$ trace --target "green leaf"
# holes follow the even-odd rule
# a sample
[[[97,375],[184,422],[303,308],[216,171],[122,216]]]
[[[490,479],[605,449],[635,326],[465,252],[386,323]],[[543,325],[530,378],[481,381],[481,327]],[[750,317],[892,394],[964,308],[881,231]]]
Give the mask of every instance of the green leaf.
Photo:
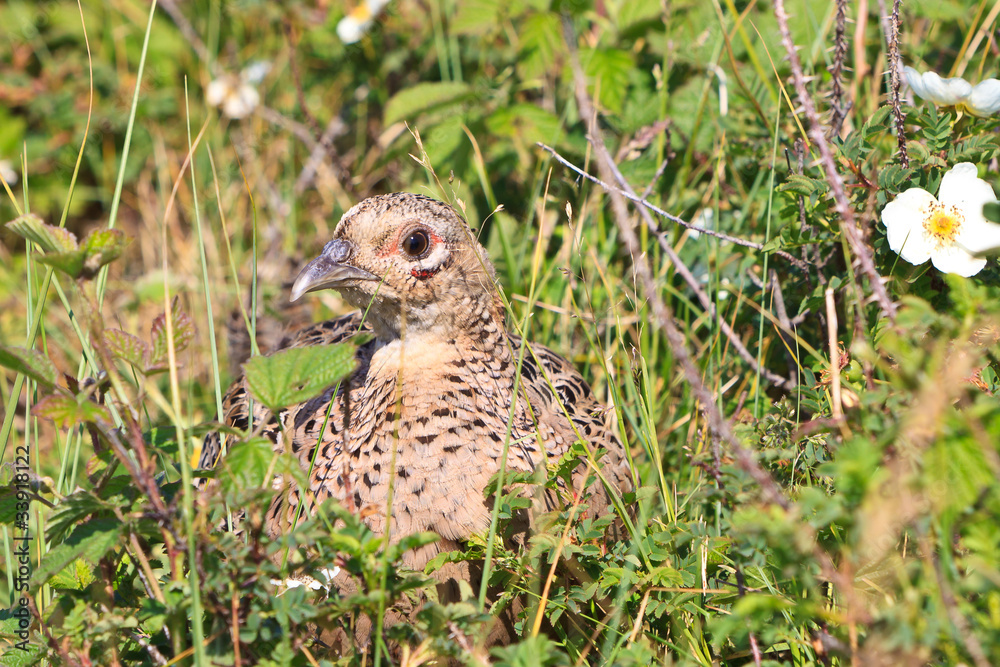
[[[31,581],[32,589],[48,581],[80,557],[92,565],[97,565],[102,557],[117,544],[123,531],[123,525],[118,521],[107,518],[95,518],[77,526],[64,542],[56,546],[44,557],[32,576]]]
[[[354,346],[345,344],[286,349],[267,357],[261,356],[252,358],[243,366],[247,382],[253,395],[274,413],[285,407],[308,400],[347,375],[355,368]]]
[[[88,278],[93,277],[101,267],[118,258],[123,252],[128,241],[124,233],[116,229],[96,229],[90,233],[84,241],[81,247],[85,252],[84,269],[83,277]]]
[[[499,15],[504,3],[499,0],[463,0],[457,7],[455,14],[450,23],[450,29],[457,34],[470,35],[485,34],[491,30],[495,30],[498,23]]]
[[[544,12],[531,15],[525,19],[519,30],[520,50],[516,67],[521,78],[527,81],[542,78],[555,62],[557,56],[564,48],[560,15],[553,12]]]
[[[109,351],[112,355],[125,361],[141,371],[146,369],[149,352],[149,346],[138,337],[118,329],[104,330],[104,341]]]
[[[472,95],[473,89],[469,84],[461,82],[432,82],[421,83],[403,90],[392,97],[386,104],[384,123],[387,126],[403,120],[412,121],[422,114],[433,109],[454,105],[463,101]]]
[[[787,174],[786,181],[777,187],[778,192],[789,192],[794,194],[808,197],[814,194],[825,191],[826,187],[825,181],[808,177],[804,175],[796,174]]]
[[[157,317],[151,326],[151,332],[152,346],[146,371],[148,373],[167,369],[168,365],[167,324],[166,313]],[[171,326],[173,331],[175,355],[187,348],[194,336],[194,328],[192,320],[180,307],[179,298],[175,296],[171,306]]]
[[[632,57],[627,51],[610,48],[608,49],[593,49],[588,52],[581,53],[581,58],[584,62],[585,73],[590,81],[589,89],[601,106],[614,113],[621,112],[628,86],[630,72],[634,66]]]
[[[78,558],[71,563],[64,569],[53,576],[49,583],[54,588],[76,590],[83,590],[90,586],[96,579],[93,566],[82,559]]]
[[[7,228],[23,238],[36,244],[47,253],[61,253],[78,249],[77,237],[72,233],[63,228],[52,226],[45,223],[36,215],[31,213],[21,216],[6,224]]]
[[[269,486],[270,482],[267,478],[267,474],[274,456],[273,443],[265,438],[254,438],[237,444],[230,449],[222,460],[228,474],[223,477],[226,482],[227,490],[231,491]],[[230,486],[231,482],[236,482],[236,489]]]
[[[994,202],[989,202],[984,205],[983,213],[985,218],[991,221],[1000,223],[1000,203]]]
[[[55,367],[47,357],[36,350],[19,347],[12,347],[0,345],[0,365],[23,375],[47,387],[52,387],[57,383],[58,373]]]
[[[95,402],[84,392],[74,397],[59,395],[51,395],[44,398],[31,409],[33,415],[50,419],[60,428],[69,428],[82,422],[93,423],[111,423],[111,416],[107,408]]]
[[[81,245],[75,235],[65,229],[45,224],[39,217],[33,214],[27,214],[7,223],[7,227],[24,238],[37,244],[46,253],[37,260],[75,278],[92,278],[101,267],[120,256],[127,242],[125,235],[120,230],[98,229],[90,233]]]
[[[85,267],[86,255],[86,251],[81,249],[64,252],[50,252],[37,258],[40,263],[47,265],[73,278],[79,277],[83,275]]]
[[[894,120],[890,118],[891,108],[889,105],[884,105],[878,109],[865,123],[862,128],[862,134],[866,139],[872,132],[879,132],[887,130],[892,124]]]

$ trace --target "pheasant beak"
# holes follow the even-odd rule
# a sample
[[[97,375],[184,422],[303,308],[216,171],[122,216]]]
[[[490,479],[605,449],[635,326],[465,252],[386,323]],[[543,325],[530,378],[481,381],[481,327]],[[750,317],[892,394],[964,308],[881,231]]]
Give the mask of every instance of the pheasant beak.
[[[354,245],[342,239],[334,239],[327,243],[320,255],[308,263],[298,275],[291,289],[290,298],[291,303],[297,300],[305,293],[324,289],[342,287],[348,280],[380,280],[376,275],[346,262],[354,252]]]

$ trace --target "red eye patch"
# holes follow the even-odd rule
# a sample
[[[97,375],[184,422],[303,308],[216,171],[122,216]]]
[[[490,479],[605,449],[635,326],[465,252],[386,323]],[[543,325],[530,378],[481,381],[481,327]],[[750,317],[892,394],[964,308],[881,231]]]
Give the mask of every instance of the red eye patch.
[[[420,280],[428,279],[434,275],[439,271],[441,266],[425,269],[419,269],[415,268],[411,270],[411,275]]]

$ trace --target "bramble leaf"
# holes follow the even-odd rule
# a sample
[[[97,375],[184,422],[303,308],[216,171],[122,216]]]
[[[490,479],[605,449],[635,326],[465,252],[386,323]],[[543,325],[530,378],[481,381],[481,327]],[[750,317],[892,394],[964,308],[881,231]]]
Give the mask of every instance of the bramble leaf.
[[[146,369],[149,352],[149,345],[137,337],[119,329],[104,330],[104,340],[109,352],[114,356],[127,362],[141,371]]]
[[[124,526],[119,522],[109,518],[95,518],[76,526],[67,539],[62,543],[56,546],[44,557],[32,576],[31,583],[33,588],[45,583],[79,558],[94,565],[117,544]]]
[[[152,347],[150,351],[146,369],[147,373],[166,370],[168,346],[166,313],[155,318],[151,326]],[[192,320],[180,307],[179,298],[174,297],[171,307],[171,325],[173,332],[175,354],[187,348],[194,336],[194,326]]]
[[[59,395],[51,395],[44,398],[31,409],[33,415],[50,419],[60,428],[69,428],[83,422],[93,423],[104,422],[111,423],[111,417],[107,408],[91,400],[84,392],[74,397]]]
[[[276,412],[282,408],[310,399],[351,372],[355,368],[354,347],[346,344],[330,345],[287,349],[266,357],[260,356],[250,359],[243,367],[251,392],[263,405]]]
[[[39,216],[30,213],[21,216],[6,224],[7,228],[23,238],[36,244],[47,253],[62,253],[79,249],[76,236],[71,232],[65,229],[44,223]]]
[[[423,113],[441,107],[454,105],[463,101],[471,96],[473,88],[468,84],[460,82],[431,82],[418,84],[404,89],[389,99],[386,105],[384,122],[386,126],[403,120],[412,121]]]
[[[4,367],[26,376],[42,385],[50,388],[56,384],[58,376],[56,368],[48,358],[37,350],[20,347],[12,347],[0,345],[0,366]]]

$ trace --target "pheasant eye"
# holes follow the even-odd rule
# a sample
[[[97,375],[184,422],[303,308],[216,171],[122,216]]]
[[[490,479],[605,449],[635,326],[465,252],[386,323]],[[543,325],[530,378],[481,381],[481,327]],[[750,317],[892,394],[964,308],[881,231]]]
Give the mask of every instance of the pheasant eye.
[[[428,249],[430,242],[427,232],[420,230],[415,230],[406,237],[402,244],[402,248],[406,254],[411,257],[416,258],[424,254]]]

